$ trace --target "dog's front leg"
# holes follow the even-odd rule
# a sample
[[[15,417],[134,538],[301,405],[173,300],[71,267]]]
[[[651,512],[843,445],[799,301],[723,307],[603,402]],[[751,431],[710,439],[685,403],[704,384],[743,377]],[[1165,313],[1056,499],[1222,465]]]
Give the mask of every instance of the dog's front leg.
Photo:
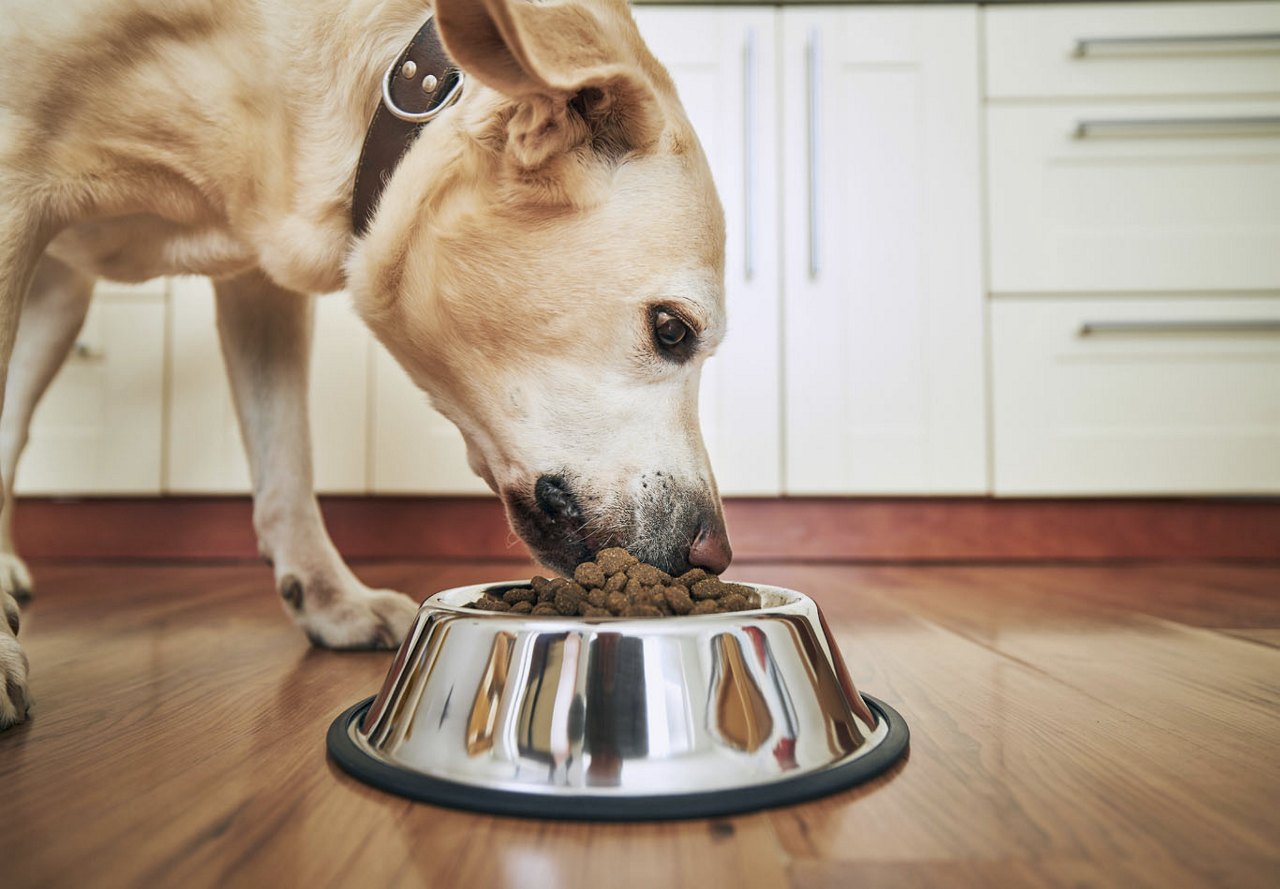
[[[262,554],[274,565],[276,584],[287,612],[300,625],[314,644],[334,648],[392,647],[401,641],[417,609],[416,603],[401,593],[365,588],[342,560],[327,534],[314,494],[307,401],[309,356],[312,327],[312,297],[282,290],[257,271],[215,283],[220,337],[251,468],[254,492],[254,524]]]
[[[40,256],[49,238],[49,227],[45,226],[38,210],[27,203],[30,189],[0,173],[0,415],[4,409],[4,393],[20,315]],[[0,588],[0,729],[26,720],[30,700],[27,686],[28,660],[18,640],[19,614],[17,603],[7,589]],[[13,478],[0,478],[0,504],[4,492],[13,482]]]

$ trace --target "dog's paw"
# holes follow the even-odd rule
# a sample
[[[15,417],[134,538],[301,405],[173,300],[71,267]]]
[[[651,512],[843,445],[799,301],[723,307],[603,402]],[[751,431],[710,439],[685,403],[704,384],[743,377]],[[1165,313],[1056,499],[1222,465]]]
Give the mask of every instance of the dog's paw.
[[[0,629],[0,731],[26,719],[30,701],[27,684],[28,664],[27,657],[16,637],[18,617],[16,604],[10,596],[0,593],[3,602],[6,622]]]
[[[286,609],[315,646],[333,649],[389,649],[397,647],[404,638],[418,610],[418,603],[406,595],[388,590],[372,590],[355,581],[337,582],[322,577],[305,580],[289,573],[280,579],[279,590]]]
[[[29,599],[34,594],[34,584],[31,573],[24,561],[16,553],[6,553],[0,552],[0,592],[7,592],[19,600]]]

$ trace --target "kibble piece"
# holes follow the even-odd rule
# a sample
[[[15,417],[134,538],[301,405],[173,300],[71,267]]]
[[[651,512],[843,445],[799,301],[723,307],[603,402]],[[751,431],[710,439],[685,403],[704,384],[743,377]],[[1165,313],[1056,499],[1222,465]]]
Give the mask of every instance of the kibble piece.
[[[646,586],[664,585],[671,583],[671,576],[653,566],[643,563],[638,563],[627,568],[626,572],[629,578],[639,581]]]
[[[530,614],[534,607],[532,602],[527,600],[522,601],[518,601],[511,606],[510,613],[517,614]]]
[[[507,603],[486,593],[479,598],[475,604],[477,608],[481,610],[503,612],[509,611],[511,606]]]
[[[711,599],[705,599],[695,603],[689,614],[698,615],[715,613],[717,609],[717,604],[715,600]]]
[[[541,602],[533,607],[531,613],[535,615],[553,615],[558,616],[560,613],[554,605],[548,602]]]
[[[632,604],[622,614],[627,617],[661,617],[662,613],[658,608],[652,605],[642,604]]]
[[[735,592],[729,592],[721,597],[718,601],[718,609],[725,612],[733,612],[746,610],[747,606],[746,598],[740,594]]]
[[[676,583],[684,586],[690,588],[699,581],[714,577],[701,568],[693,568],[676,578]]]
[[[518,603],[528,602],[531,603],[536,601],[536,595],[532,588],[528,587],[515,587],[507,589],[504,593],[502,597],[504,601],[513,606]]]
[[[606,578],[605,573],[596,562],[584,562],[575,567],[574,578],[577,583],[586,588],[599,588],[604,586]]]
[[[619,591],[609,593],[606,598],[606,606],[611,613],[615,615],[620,615],[624,612],[630,602],[624,593]]]
[[[541,576],[534,576],[531,580],[530,585],[540,600],[543,593],[552,583],[551,579]]]
[[[631,596],[631,604],[646,605],[652,605],[656,606],[657,591],[660,587],[642,586]]]
[[[596,608],[605,608],[608,595],[603,589],[591,589],[588,590],[586,599],[590,606]]]
[[[589,617],[609,617],[613,615],[608,609],[596,607],[587,604],[582,610],[582,616]]]
[[[669,586],[664,589],[664,598],[673,613],[681,615],[690,613],[695,606],[686,588],[680,586]]]
[[[557,610],[564,615],[572,615],[577,613],[581,602],[585,597],[585,591],[576,584],[564,584],[556,593],[554,603]]]
[[[607,593],[620,592],[624,589],[629,580],[625,573],[619,572],[609,576],[603,588]]]
[[[717,578],[708,578],[694,584],[691,588],[692,598],[700,600],[717,599],[724,594],[726,585]]]
[[[624,549],[617,547],[612,547],[601,550],[596,556],[596,562],[606,575],[612,576],[617,573],[625,571],[629,566],[637,564],[639,560]]]
[[[563,578],[554,578],[548,582],[539,589],[535,588],[537,593],[539,602],[554,602],[556,593],[565,586],[569,582]]]

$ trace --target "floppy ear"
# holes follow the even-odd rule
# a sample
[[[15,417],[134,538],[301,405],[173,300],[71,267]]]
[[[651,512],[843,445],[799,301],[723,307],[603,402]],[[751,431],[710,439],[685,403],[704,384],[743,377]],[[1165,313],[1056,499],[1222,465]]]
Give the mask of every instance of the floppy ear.
[[[535,3],[524,0],[436,0],[435,13],[438,30],[448,52],[468,75],[519,102],[508,124],[509,150],[521,165],[532,169],[590,139],[599,150],[615,152],[644,148],[657,138],[662,128],[656,94],[640,62],[647,53],[625,3],[602,0],[591,5],[579,2]]]

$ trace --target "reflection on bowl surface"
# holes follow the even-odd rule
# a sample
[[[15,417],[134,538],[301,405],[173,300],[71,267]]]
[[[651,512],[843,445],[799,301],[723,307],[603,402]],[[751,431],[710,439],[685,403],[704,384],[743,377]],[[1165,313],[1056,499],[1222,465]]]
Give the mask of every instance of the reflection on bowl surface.
[[[354,708],[330,733],[347,752],[336,759],[368,760],[386,780],[360,775],[395,790],[395,773],[423,783],[444,782],[454,788],[596,805],[599,817],[609,817],[609,800],[638,801],[765,787],[840,773],[855,780],[853,764],[866,757],[882,770],[905,745],[905,725],[892,745],[898,750],[884,763],[890,721],[873,711],[856,691],[816,604],[802,593],[758,585],[764,608],[747,612],[659,618],[536,617],[477,611],[463,607],[494,583],[443,591],[425,602],[378,695],[366,709]]]

